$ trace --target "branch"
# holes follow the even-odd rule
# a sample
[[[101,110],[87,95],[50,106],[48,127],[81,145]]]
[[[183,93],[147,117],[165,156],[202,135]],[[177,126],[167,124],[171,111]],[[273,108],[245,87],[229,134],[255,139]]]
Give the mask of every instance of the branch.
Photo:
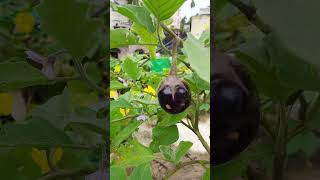
[[[268,34],[272,32],[271,27],[263,22],[261,18],[258,16],[255,8],[251,6],[247,5],[240,0],[228,0],[232,5],[236,7],[246,16],[249,21],[253,24],[261,31],[265,34]]]
[[[81,168],[66,170],[61,170],[56,172],[52,172],[48,174],[37,179],[38,180],[49,180],[60,179],[64,179],[65,177],[78,176],[87,175],[93,173],[99,169],[99,166],[90,165],[90,166],[85,167]]]
[[[82,78],[79,76],[73,76],[69,77],[57,77],[51,80],[49,80],[49,83],[53,84],[61,82],[66,82],[74,80],[79,80]]]
[[[96,146],[78,145],[66,144],[47,144],[31,143],[27,143],[23,144],[0,144],[0,148],[4,148],[3,147],[7,148],[20,146],[24,146],[41,147],[59,147],[67,149],[78,149],[89,150],[93,150],[99,148]]]
[[[157,36],[160,44],[163,50],[164,50],[168,53],[170,54],[171,53],[169,49],[165,47],[165,46],[162,41],[160,35],[160,23],[158,23],[157,28]]]
[[[79,59],[80,58],[74,58],[73,61],[76,66],[77,69],[82,79],[86,81],[89,86],[94,90],[95,90],[104,96],[107,96],[105,97],[109,98],[109,90],[107,89],[105,89],[97,85],[89,79],[89,78],[86,72]]]
[[[178,41],[182,42],[183,40],[179,37],[169,28],[162,22],[160,24],[162,28],[168,32],[172,37]]]
[[[124,120],[129,119],[135,118],[139,116],[140,115],[130,115],[126,116],[122,118],[114,120],[113,120],[109,123],[113,123]]]
[[[178,164],[177,167],[167,174],[165,178],[164,176],[164,179],[168,179],[179,170],[184,167],[189,165],[198,164],[210,164],[210,162],[209,161],[201,160],[193,160],[195,161],[190,161]]]

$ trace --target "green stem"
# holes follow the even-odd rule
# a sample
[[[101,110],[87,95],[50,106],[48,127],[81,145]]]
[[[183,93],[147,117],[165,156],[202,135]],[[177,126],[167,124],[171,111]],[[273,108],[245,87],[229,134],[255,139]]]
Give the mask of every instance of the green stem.
[[[263,22],[261,18],[257,15],[256,10],[255,8],[244,3],[240,0],[228,0],[231,4],[238,8],[247,18],[252,24],[253,24],[260,30],[265,34],[267,34],[271,33],[271,27]]]
[[[103,88],[97,85],[93,82],[91,81],[86,72],[79,59],[80,58],[74,58],[73,60],[76,67],[82,79],[86,81],[90,88],[93,88],[91,89],[95,90],[104,96],[109,97],[109,90]]]
[[[278,125],[278,131],[275,144],[275,153],[273,169],[273,180],[283,180],[284,178],[284,174],[286,163],[286,156],[287,158],[286,149],[286,141],[288,125],[288,119],[286,116],[285,105],[282,103],[280,103],[279,105],[279,109],[278,116],[279,114]]]
[[[164,50],[168,53],[170,54],[170,50],[167,48],[165,46],[162,41],[160,34],[160,21],[157,26],[157,34],[158,40],[163,50]]]
[[[164,177],[165,180],[169,179],[172,175],[174,175],[177,171],[186,166],[192,165],[195,164],[210,164],[210,162],[209,161],[201,160],[193,160],[195,161],[190,161],[178,164],[175,169],[174,169],[167,174],[166,177]]]
[[[78,145],[74,145],[70,144],[72,145],[62,144],[47,144],[31,143],[27,143],[23,144],[0,144],[0,148],[8,148],[22,146],[40,147],[59,147],[69,149],[75,149],[92,150],[97,149],[97,147],[95,146]]]
[[[78,176],[87,175],[93,173],[99,169],[99,166],[95,165],[90,165],[85,167],[74,169],[64,170],[60,170],[56,172],[52,172],[44,176],[38,178],[37,180],[54,180],[63,179],[67,177]]]
[[[173,76],[177,76],[177,52],[178,42],[180,41],[175,40],[173,41],[172,52],[172,61],[171,68],[169,74]]]
[[[113,123],[125,120],[135,118],[139,116],[140,115],[129,115],[127,116],[126,116],[122,118],[114,120],[113,120],[109,123]]]

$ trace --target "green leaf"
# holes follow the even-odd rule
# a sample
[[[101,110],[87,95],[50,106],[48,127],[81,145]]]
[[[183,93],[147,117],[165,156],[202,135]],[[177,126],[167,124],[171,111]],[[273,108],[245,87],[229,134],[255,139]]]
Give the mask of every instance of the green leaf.
[[[242,64],[246,66],[250,74],[252,79],[257,87],[259,92],[267,96],[271,97],[275,99],[285,100],[294,90],[286,85],[285,83],[280,80],[276,73],[276,69],[270,61],[269,57],[266,51],[264,43],[261,41],[250,41],[243,44],[237,48],[232,50],[238,57]]]
[[[84,3],[77,2],[76,0],[44,0],[36,9],[40,16],[41,26],[44,30],[52,36],[64,46],[72,55],[77,56],[84,56],[89,52],[91,48],[94,48],[98,40],[96,37],[96,35],[99,29],[102,29],[99,22],[88,18],[87,15],[88,4]]]
[[[71,144],[70,138],[62,131],[56,128],[47,121],[43,119],[39,118],[31,118],[33,119],[27,120],[23,123],[9,123],[5,125],[1,128],[0,139],[0,146],[8,146],[6,145],[15,146],[22,145],[32,147],[47,147],[58,146],[62,144]]]
[[[311,132],[305,132],[301,134],[300,134],[291,140],[287,145],[287,151],[289,155],[291,155],[300,151],[304,152],[308,157],[312,156],[320,147],[320,138],[316,136]]]
[[[144,4],[149,10],[149,11],[153,13],[158,20],[161,21],[168,19],[175,14],[175,13],[182,5],[185,1],[186,0],[143,0]]]
[[[72,107],[71,100],[71,96],[68,90],[66,88],[61,95],[59,95],[55,96],[50,99],[44,104],[36,107],[32,112],[32,117],[42,118],[47,120],[52,124],[61,130],[64,129],[68,122],[68,117],[72,112],[73,108]]]
[[[161,153],[162,153],[166,160],[171,161],[171,162],[175,160],[175,155],[173,151],[170,146],[164,145],[160,145],[159,148]]]
[[[200,111],[208,111],[210,108],[210,104],[206,103],[202,104],[201,104],[199,108]]]
[[[118,164],[116,165],[123,167],[134,166],[138,166],[141,164],[149,163],[149,162],[155,158],[150,150],[141,144],[136,140],[131,141],[131,142],[124,146],[121,146],[118,150],[119,154],[121,155],[121,159],[115,163]]]
[[[141,74],[141,70],[138,66],[138,63],[133,61],[131,58],[126,58],[122,65],[124,73],[125,71],[131,79],[135,80],[139,79]]]
[[[97,65],[97,63],[93,62],[88,62],[90,63],[86,63],[85,66],[84,66],[89,77],[92,81],[98,84],[99,83],[101,83],[102,79],[101,74]]]
[[[201,79],[202,79],[209,83],[210,81],[210,52],[209,47],[204,47],[203,43],[195,38],[192,34],[188,33],[188,37],[186,41],[182,44],[184,44],[184,50],[187,56],[192,68],[194,69]]]
[[[196,93],[198,94],[202,92],[204,90],[210,90],[210,87],[209,82],[207,82],[201,79],[196,73],[193,73],[189,75],[184,78],[184,79],[188,84],[189,85],[191,90]]]
[[[170,126],[174,125],[179,122],[184,118],[186,117],[189,111],[188,110],[188,109],[183,112],[178,114],[172,115],[174,114],[170,114],[164,111],[163,110],[159,111],[158,118],[160,122],[159,122],[157,126]]]
[[[47,78],[37,69],[33,67],[25,62],[7,62],[3,63],[0,63],[0,92],[3,91],[9,91],[14,89],[18,89],[35,85],[42,85],[47,83]]]
[[[110,32],[110,48],[117,48],[130,45],[135,45],[139,44],[139,40],[137,36],[135,36],[132,32],[127,29],[123,28],[119,28],[115,29],[111,29]]]
[[[113,146],[117,147],[118,145],[119,147],[120,143],[130,137],[130,135],[144,122],[142,121],[132,121],[131,123],[127,125],[124,129],[119,132],[112,141]]]
[[[202,178],[202,180],[210,180],[210,168],[206,169],[206,170]]]
[[[140,25],[136,23],[133,23],[131,30],[139,35],[140,39],[140,43],[147,44],[157,44],[158,42],[158,40],[154,32],[153,34],[149,32],[144,28]],[[154,58],[156,53],[157,47],[156,45],[149,45],[151,46],[147,46],[151,58]]]
[[[245,172],[247,168],[248,164],[249,163],[245,160],[238,158],[235,159],[230,161],[224,164],[218,166],[214,166],[213,169],[213,173],[214,171],[213,175],[212,173],[213,179],[226,180],[234,179],[236,177],[241,177]]]
[[[127,17],[135,24],[135,23],[138,24],[151,33],[154,33],[156,29],[153,22],[152,18],[149,11],[143,6],[138,6],[129,4],[127,5],[116,6],[116,10],[121,14]]]
[[[306,62],[302,59],[296,56],[295,52],[290,51],[279,39],[278,35],[271,33],[264,39],[265,46],[270,58],[271,63],[278,69],[277,73],[278,77],[290,87],[297,89],[309,90],[314,91],[320,91],[320,84],[315,82],[319,82],[320,80],[319,74],[320,70],[313,65]]]
[[[24,147],[18,146],[20,147],[13,148],[9,150],[5,153],[1,153],[0,158],[0,168],[2,171],[0,175],[0,179],[9,179],[22,180],[26,180],[35,179],[41,175],[41,170],[37,164],[32,160],[31,153],[31,147]]]
[[[130,176],[129,175],[129,180],[152,180],[151,168],[150,163],[145,163],[140,165],[135,168],[134,169]]]
[[[223,9],[228,2],[228,0],[216,0],[213,6],[214,10],[214,13],[217,14],[219,13],[221,9]]]
[[[320,27],[319,23],[316,23],[320,14],[318,7],[320,7],[320,1],[316,0],[310,0],[306,3],[305,1],[277,0],[272,0],[268,1],[262,0],[256,0],[255,5],[257,8],[257,13],[265,23],[270,25],[273,31],[278,34],[281,40],[289,49],[292,52],[305,61],[312,64],[317,65],[317,67],[320,67],[320,53],[319,48],[320,36],[318,35],[320,31]]]
[[[172,144],[178,140],[179,139],[179,135],[177,126],[176,125],[172,125],[174,126],[164,127],[158,126],[152,129],[152,141],[150,145],[150,149],[151,148],[153,152],[159,152],[159,146],[162,145],[168,145]]]
[[[126,88],[122,83],[118,81],[112,80],[110,83],[110,90],[117,90]]]
[[[175,159],[174,163],[177,164],[181,159],[189,150],[192,147],[193,143],[188,141],[181,141],[178,146],[175,154]]]
[[[116,166],[111,166],[110,169],[110,179],[117,180],[126,180],[126,172],[125,168]]]

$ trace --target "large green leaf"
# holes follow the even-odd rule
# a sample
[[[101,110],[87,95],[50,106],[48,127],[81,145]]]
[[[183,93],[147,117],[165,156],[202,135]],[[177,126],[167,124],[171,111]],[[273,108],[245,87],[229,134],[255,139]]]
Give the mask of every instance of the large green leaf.
[[[28,120],[24,123],[9,123],[2,127],[0,137],[0,146],[16,146],[21,145],[33,147],[45,147],[58,146],[62,144],[71,144],[70,138],[62,131],[56,128],[44,119],[38,118],[33,118]]]
[[[96,37],[98,30],[101,29],[99,22],[88,18],[87,15],[88,4],[84,3],[77,2],[76,0],[45,0],[37,7],[37,11],[40,15],[41,27],[48,33],[61,43],[72,55],[77,56],[83,56],[87,54],[91,49],[95,47],[97,41],[100,41]]]
[[[319,77],[320,68],[316,68],[315,66],[310,64],[297,56],[296,56],[295,52],[290,51],[280,40],[276,34],[272,33],[267,36],[264,40],[265,46],[270,58],[271,63],[277,69],[277,73],[278,77],[290,87],[298,89],[317,91],[320,91],[320,83],[314,83],[316,82],[320,82],[320,75]]]
[[[152,33],[156,32],[155,31],[155,27],[150,13],[144,6],[138,6],[129,4],[127,5],[115,6],[116,10],[121,14],[127,17],[133,22],[138,24],[144,28],[148,31]]]
[[[271,63],[268,55],[265,49],[265,44],[261,41],[250,41],[244,44],[243,44],[236,49],[231,50],[235,52],[242,64],[246,66],[250,74],[252,79],[255,83],[259,92],[269,97],[276,99],[280,99],[285,100],[293,89],[289,87],[283,82],[279,78],[276,73],[276,69]]]
[[[118,81],[112,80],[110,83],[110,90],[117,90],[126,88],[122,83]]]
[[[141,144],[136,140],[134,140],[132,141],[126,145],[122,146],[118,149],[118,153],[120,154],[121,158],[121,159],[115,163],[119,166],[122,167],[134,166],[138,166],[141,164],[149,163],[149,162],[155,158],[151,151],[146,147]]]
[[[117,48],[130,45],[134,45],[139,44],[139,40],[137,36],[135,36],[132,32],[127,29],[123,28],[119,28],[115,29],[111,29],[110,32],[110,48]]]
[[[149,11],[153,13],[158,20],[160,21],[168,19],[172,16],[173,16],[176,11],[180,8],[185,1],[186,0],[143,0],[144,4],[149,10]]]
[[[300,134],[291,140],[287,145],[287,151],[289,155],[291,155],[300,151],[304,152],[308,157],[312,156],[320,147],[320,138],[316,136],[311,132],[305,132],[301,134]]]
[[[207,82],[209,83],[210,81],[210,51],[209,47],[204,47],[203,43],[195,38],[192,34],[189,33],[187,39],[184,43],[184,50],[187,56],[192,68],[194,69],[199,76],[201,78]]]
[[[73,109],[71,102],[71,96],[68,90],[66,88],[61,95],[59,95],[55,96],[50,99],[44,104],[36,107],[32,112],[32,117],[36,117],[48,120],[51,123],[55,126],[60,129],[64,129],[68,122],[69,118],[68,116],[72,113]]]
[[[178,146],[176,150],[175,157],[175,161],[173,161],[177,164],[182,158],[189,150],[192,147],[193,143],[188,141],[181,141]]]
[[[0,168],[2,171],[0,175],[0,179],[7,179],[22,180],[26,180],[35,179],[41,175],[41,170],[39,166],[33,161],[31,154],[31,147],[17,147],[12,149],[11,149],[6,153],[1,154],[0,157]]]
[[[131,58],[126,58],[124,62],[123,63],[122,67],[124,72],[126,72],[131,79],[136,80],[140,78],[141,72],[141,68],[139,68],[138,63],[133,61]]]
[[[132,26],[132,31],[138,34],[140,38],[140,43],[147,44],[157,44],[158,42],[158,40],[155,34],[156,33],[151,33],[144,28],[140,25],[136,23],[135,22]],[[147,47],[149,51],[150,57],[153,58],[154,58],[156,53],[157,47],[156,45],[148,45]]]
[[[189,112],[188,109],[183,112],[178,114],[173,115],[166,112],[162,110],[158,112],[158,118],[160,122],[159,121],[158,126],[170,126],[174,125],[180,121],[187,116],[188,112]]]
[[[146,164],[142,164],[136,167],[133,171],[129,177],[129,180],[151,180],[153,179],[151,173],[151,168],[150,163],[144,163]]]
[[[166,160],[170,161],[174,161],[175,159],[175,155],[173,151],[170,146],[166,145],[160,145],[159,147],[160,151]]]
[[[33,67],[25,62],[7,62],[3,63],[0,63],[0,91],[7,91],[15,89],[18,89],[35,85],[39,85],[46,84],[47,82],[47,78],[37,69]]]
[[[179,134],[178,129],[176,125],[171,126],[165,127],[158,126],[152,129],[152,141],[150,145],[150,147],[153,151],[154,152],[159,152],[159,146],[162,145],[169,145],[175,142],[179,139]]]
[[[44,119],[49,121],[53,125],[58,128],[62,130],[71,131],[76,134],[80,139],[85,140],[92,143],[98,141],[101,137],[99,136],[105,136],[107,132],[106,121],[107,120],[103,119],[97,118],[97,112],[87,107],[79,106],[72,103],[71,98],[71,93],[66,88],[61,95],[55,96],[50,99],[44,104],[36,107],[32,112],[32,117],[36,117]]]
[[[113,146],[117,146],[121,144],[120,143],[130,137],[130,135],[144,122],[142,121],[134,121],[129,124],[114,137],[114,139],[112,139],[112,142]]]
[[[116,166],[111,166],[110,169],[110,179],[113,180],[126,180],[126,172],[125,168]]]
[[[318,35],[320,31],[320,24],[314,22],[318,22],[320,16],[320,12],[318,7],[320,7],[320,1],[316,0],[303,1],[281,0],[271,0],[267,1],[263,0],[256,0],[257,13],[261,17],[263,21],[271,26],[274,32],[278,34],[280,38],[289,49],[290,51],[295,53],[299,57],[308,62],[312,64],[316,64],[320,68],[320,53],[319,48],[320,36]]]

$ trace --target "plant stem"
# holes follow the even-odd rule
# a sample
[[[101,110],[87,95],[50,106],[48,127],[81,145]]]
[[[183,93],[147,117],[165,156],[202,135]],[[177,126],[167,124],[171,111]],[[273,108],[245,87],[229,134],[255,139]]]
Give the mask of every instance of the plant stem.
[[[66,82],[74,80],[79,80],[82,78],[79,76],[73,76],[69,77],[57,77],[51,80],[49,80],[49,83],[54,84],[60,82]]]
[[[167,176],[163,178],[165,179],[168,179],[177,172],[177,171],[186,166],[196,164],[210,164],[210,162],[209,161],[201,160],[193,160],[195,161],[190,161],[178,164],[175,169],[174,169],[166,175]]]
[[[113,120],[109,123],[113,123],[124,120],[129,119],[135,118],[139,116],[140,115],[130,115],[126,116],[122,118],[114,120]]]
[[[73,61],[82,79],[86,81],[89,86],[94,90],[95,90],[104,96],[108,98],[109,98],[109,90],[105,89],[101,87],[100,87],[90,80],[90,79],[85,71],[85,70],[80,61],[79,58],[74,58]]]
[[[178,57],[177,60],[184,64],[185,66],[193,72],[195,72],[192,68],[190,64]]]
[[[31,143],[26,143],[24,144],[0,144],[0,147],[4,147],[8,148],[22,146],[40,147],[59,147],[69,149],[75,149],[92,150],[99,148],[95,146],[78,145],[68,144],[47,144]]]
[[[175,39],[181,42],[182,42],[182,39],[178,37],[175,33],[162,22],[160,22],[161,27],[165,30]]]
[[[271,33],[271,27],[263,22],[261,18],[257,15],[256,10],[254,7],[247,5],[240,0],[228,0],[231,4],[238,8],[247,18],[252,24],[253,24],[261,31],[265,34],[267,34]]]
[[[173,42],[172,53],[172,59],[171,68],[169,74],[173,76],[177,76],[177,49],[179,41],[177,41],[176,38]]]
[[[279,103],[278,122],[278,131],[275,144],[275,153],[273,169],[273,180],[283,180],[284,178],[284,174],[286,163],[286,156],[287,158],[286,149],[286,141],[288,125],[285,109],[285,105],[283,103]]]
[[[158,23],[157,28],[157,32],[158,40],[163,50],[164,50],[168,53],[170,53],[170,50],[166,47],[165,46],[162,41],[161,37],[160,36],[160,23]]]
[[[99,169],[99,166],[91,165],[86,167],[81,168],[65,170],[60,170],[56,172],[52,172],[48,174],[37,179],[38,180],[53,180],[64,179],[66,177],[76,176],[87,175],[92,173]]]

